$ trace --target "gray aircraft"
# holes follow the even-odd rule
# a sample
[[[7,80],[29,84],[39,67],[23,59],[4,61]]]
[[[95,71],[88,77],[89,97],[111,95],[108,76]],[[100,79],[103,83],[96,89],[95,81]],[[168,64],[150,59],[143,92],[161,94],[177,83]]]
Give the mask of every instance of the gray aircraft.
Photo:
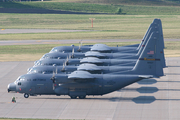
[[[73,73],[69,74],[26,74],[19,77],[14,83],[10,83],[8,86],[8,92],[13,92],[24,93],[24,97],[27,98],[31,95],[68,95],[73,99],[74,99],[78,97],[83,100],[86,96],[87,95],[103,95],[120,89],[131,84],[140,80],[150,78],[163,76],[164,75],[162,66],[159,59],[156,59],[156,53],[151,55],[147,55],[149,51],[156,51],[156,47],[154,46],[155,47],[150,47],[147,52],[145,49],[144,49],[135,65],[133,69],[128,71],[118,72],[118,74],[92,74],[86,71],[74,71]],[[153,39],[154,45],[156,41],[156,40]]]
[[[124,66],[98,66],[94,64],[89,64],[90,62],[93,63],[97,63],[103,62],[110,63],[112,65],[114,61],[111,61],[113,59],[108,59],[109,61],[104,61],[104,58],[103,61],[100,61],[100,62],[96,60],[94,60],[94,62],[91,59],[89,63],[82,64],[77,67],[77,70],[88,71],[93,74],[96,73],[103,74],[108,73],[112,73],[113,75],[115,71],[116,72],[118,73],[119,71],[132,70],[134,66],[135,65],[131,66],[128,65]],[[143,53],[143,58],[145,59],[149,58],[153,56],[155,58],[151,60],[157,60],[161,61],[161,65],[164,69],[164,67],[162,63],[166,62],[164,60],[159,54],[165,54],[163,53],[158,52],[160,51],[159,48],[160,48],[158,44],[159,43],[157,39],[158,39],[157,35],[160,36],[157,34],[155,33],[154,32],[148,41],[147,44],[143,50],[142,55]],[[156,51],[150,51],[150,49],[154,49]],[[127,64],[127,60],[125,58],[123,62],[125,61]],[[103,59],[100,59],[98,60],[102,60]],[[134,60],[132,59],[131,59],[129,60]],[[141,59],[140,57],[139,59]],[[121,60],[120,58],[119,60]],[[134,65],[134,62],[133,63]]]
[[[104,53],[106,54],[94,52],[93,54],[93,52],[89,52],[85,53],[85,57],[86,56],[104,57],[106,57],[113,58],[111,57],[118,58],[123,58],[132,59],[132,60],[127,60],[133,62],[133,66],[135,64],[136,60],[133,60],[133,59],[137,59],[142,51],[145,45],[141,45],[141,47],[139,49],[138,53],[110,53],[112,54]],[[80,56],[78,57],[83,57],[84,55],[83,53],[79,53],[76,55],[76,53],[74,53],[74,48],[72,48],[72,53],[67,54],[65,53],[61,53],[57,52],[53,53],[48,53],[44,55],[41,59],[47,59],[50,58],[50,59],[55,58],[62,59],[69,55],[69,56],[74,57],[76,56],[77,57]],[[147,33],[146,34],[144,39],[145,39],[144,43],[142,44],[146,44],[147,40],[145,40],[149,38],[151,33],[159,28],[158,25],[160,26],[162,25],[156,24],[160,20],[156,19],[158,20],[153,20],[157,22],[153,22],[150,26]],[[101,65],[105,63],[100,63],[102,62],[95,58],[90,57],[92,58],[86,58],[81,61],[81,63],[85,63],[85,61],[91,61],[89,62],[99,64]],[[44,64],[52,65],[56,63],[53,62],[56,60],[50,61],[52,60],[45,60],[46,64],[45,62]],[[34,62],[37,64],[34,66],[40,65],[38,64],[44,62],[43,60],[42,61],[38,61]],[[117,64],[119,63],[116,63],[117,60],[113,60],[113,59],[111,60],[115,65]],[[160,44],[164,44],[164,42],[160,41],[163,39],[159,39],[161,40],[157,40],[162,43],[158,43]],[[124,60],[123,60],[124,61],[123,63],[121,62],[120,64],[124,64],[128,62]],[[165,63],[164,64],[163,62],[164,66],[166,66]],[[163,47],[162,50],[160,51],[163,51]],[[160,33],[161,35],[163,34],[161,33]],[[163,58],[165,57],[163,56],[162,56]],[[162,46],[164,45],[159,45]],[[113,48],[115,47],[110,47]],[[108,61],[109,61],[109,60],[105,60]],[[120,61],[119,59],[118,61]]]
[[[72,52],[73,48],[74,50],[74,52],[82,52],[83,53],[89,51],[91,49],[92,45],[86,45],[82,46],[82,41],[81,41],[79,46],[73,46],[75,45],[67,46],[60,46],[52,48],[52,50],[48,53],[59,52],[65,53]]]
[[[30,69],[27,74],[33,74],[37,73],[42,74],[53,74],[54,70],[57,74],[59,74],[63,73],[68,74],[76,70],[77,70],[77,66],[68,66],[65,65],[61,66],[38,66],[30,68]]]
[[[75,53],[71,52],[73,53],[67,53],[56,52],[52,53],[46,53],[46,54],[42,56],[43,57],[39,59],[41,60],[46,59],[66,59],[69,55],[70,58],[74,58],[81,59],[85,57],[85,54],[83,53]]]
[[[98,61],[100,63],[101,60],[98,60],[101,59],[133,59],[131,60],[136,59],[138,59],[141,53],[144,48],[144,46],[142,50],[141,48],[138,53],[102,53],[94,51],[90,51],[85,53],[86,59],[85,57],[86,61],[88,61],[86,60],[91,61],[86,63],[91,63],[89,62],[93,63],[93,60],[90,59],[94,59],[94,61]],[[162,45],[161,43],[157,43],[157,44],[159,51],[158,50],[160,57],[161,55],[162,63],[163,67],[166,67],[165,59],[163,50],[162,47],[161,49]],[[95,58],[91,58],[93,57],[97,57]],[[96,59],[96,58],[100,58],[98,59]],[[126,61],[128,62],[130,60]],[[158,38],[157,40],[159,41]],[[144,45],[145,46],[148,44]]]
[[[125,70],[129,70],[133,68],[139,56],[135,54],[134,56],[132,55],[133,53],[131,54],[134,58],[135,59],[127,60],[129,61],[122,59],[106,59],[102,61],[96,58],[93,58],[89,59],[90,62],[102,65],[108,61],[112,61],[112,63],[117,64],[113,62],[116,60],[117,62],[123,61],[123,63],[121,62],[123,65],[127,65],[125,66],[101,66],[97,67],[97,65],[91,64],[83,64],[77,67],[78,70],[83,70],[88,71],[92,73],[105,73],[121,71]],[[164,57],[164,53],[159,52],[161,51],[160,49],[162,45],[161,41],[159,39],[160,36],[159,32],[155,32],[154,35],[150,36],[149,41],[152,39],[156,38],[157,42],[156,43],[156,52],[160,51],[158,52],[162,55],[157,55],[159,56],[163,56],[160,58],[161,60],[163,68],[164,66],[165,61],[163,57]],[[53,66],[41,67],[43,66],[38,66],[36,67],[31,69],[29,73],[38,73],[51,74],[54,69],[54,67]],[[58,69],[59,72],[57,73],[69,73],[74,72],[71,70],[75,70],[76,67],[72,66],[68,66],[64,65],[67,66],[62,68],[65,68],[63,72],[61,71],[62,67],[63,66],[59,66]],[[111,57],[115,54],[116,56],[113,58],[118,58],[117,55],[121,55],[121,53],[105,53],[93,52],[96,53],[100,53],[95,55],[99,56],[103,56],[102,55],[106,57],[106,56]],[[145,45],[144,46],[145,49],[147,44],[147,46],[152,46],[151,43],[148,43]],[[131,53],[126,53],[124,54],[130,55],[130,54]],[[70,54],[70,55],[74,53],[74,52],[68,54]],[[68,53],[60,53],[62,54],[66,54]],[[46,71],[52,71],[50,72],[44,72]],[[142,48],[141,52],[143,50]],[[137,53],[140,54],[140,52]],[[131,64],[129,63],[130,61],[131,63]],[[129,64],[124,64],[127,63]],[[128,59],[130,59],[129,57]],[[50,61],[51,63],[51,60]]]
[[[40,60],[36,62],[36,64],[32,67],[41,66],[62,66],[64,64],[68,65],[72,65],[76,66],[80,64],[80,59],[43,59],[45,60]]]
[[[34,63],[35,65],[38,61],[48,59],[67,59],[68,56],[70,58],[81,59],[85,57],[85,54],[83,53],[76,53],[78,52],[74,53],[74,48],[72,52],[73,53],[65,53],[57,52],[47,53],[43,55],[40,59],[40,60],[35,61]]]
[[[143,44],[145,45],[147,40],[150,36],[150,35],[153,31],[157,31],[157,28],[162,28],[161,23],[162,22],[158,19],[154,19],[153,23],[150,25],[145,35],[144,34],[143,42],[137,47],[138,44],[134,45],[124,46],[121,48],[131,48],[131,51],[135,47],[136,47],[138,51],[137,55],[136,53],[117,53],[110,54],[110,56],[107,52],[106,55],[104,55],[101,53],[93,52],[93,51],[85,53],[80,53],[80,51],[84,51],[83,52],[90,50],[90,48],[94,49],[94,47],[96,48],[98,44],[94,45],[95,46],[90,45],[82,46],[82,40],[80,43],[79,47],[73,45],[71,46],[61,46],[53,48],[50,52],[51,53],[46,53],[41,59],[34,62],[35,66],[40,65],[39,63],[45,62],[47,62],[43,64],[46,65],[52,65],[56,64],[55,61],[50,62],[51,60],[40,61],[40,60],[49,59],[65,59],[67,57],[72,58],[76,58],[81,59],[85,57],[83,56],[90,57],[97,57],[99,58],[104,57],[109,58],[113,56],[115,58],[121,57],[122,58],[133,59],[137,59],[139,56],[142,50],[143,50],[142,45]],[[100,44],[101,47],[104,46],[104,48],[109,47],[107,46],[103,44]],[[116,47],[110,47],[111,48],[116,49]],[[28,72],[30,69],[29,67]],[[120,48],[122,47],[117,47]],[[162,33],[162,30],[161,31]],[[163,43],[164,45],[164,42]]]
[[[161,62],[161,61],[157,56],[157,51],[156,53],[157,47],[153,44],[157,44],[155,38],[151,41],[154,46],[147,49],[149,50],[144,49],[136,63],[133,69],[125,69],[126,71],[107,74],[92,74],[86,71],[76,71],[70,74],[58,74],[58,71],[57,66],[61,64],[57,62],[55,61],[54,62],[50,62],[50,64],[44,64],[49,62],[46,62],[40,64],[41,65],[55,65],[51,67],[54,67],[53,71],[57,71],[52,74],[26,74],[19,77],[14,83],[10,83],[8,86],[8,92],[12,91],[20,93],[24,93],[24,97],[27,98],[31,95],[68,95],[72,98],[77,98],[78,96],[81,100],[82,99],[86,97],[86,95],[101,95],[109,93],[122,88],[128,85],[143,79],[163,76],[163,68]],[[62,63],[62,60],[61,63],[65,64],[69,61],[64,59]],[[64,70],[65,67],[64,67],[60,70]]]
[[[46,54],[39,60],[44,59],[63,59],[67,57],[67,56],[71,56],[71,51],[73,54],[75,59],[76,58],[80,58],[84,57],[84,53],[90,50],[90,49],[94,50],[97,46],[100,50],[102,48],[99,48],[98,44],[93,45],[86,45],[82,46],[82,42],[81,40],[79,47],[77,46],[72,45],[70,46],[63,46],[55,47],[50,51],[51,52]],[[150,34],[153,30],[155,31],[154,29],[152,30],[152,27],[156,25],[157,22],[158,24],[159,19],[154,19],[153,23],[150,25],[145,35],[144,36],[142,41],[144,41],[148,38]],[[123,50],[125,48],[129,50],[129,49],[133,49],[133,50],[137,48],[138,50],[139,48],[143,42],[141,42],[141,44],[130,45],[126,46],[122,46]],[[99,45],[103,47],[103,45],[105,49],[107,49],[105,48],[109,46],[107,46],[104,44],[99,44]],[[116,47],[109,47],[111,48],[117,49],[116,48]],[[120,48],[122,47],[117,47]],[[144,43],[145,45],[145,42]]]

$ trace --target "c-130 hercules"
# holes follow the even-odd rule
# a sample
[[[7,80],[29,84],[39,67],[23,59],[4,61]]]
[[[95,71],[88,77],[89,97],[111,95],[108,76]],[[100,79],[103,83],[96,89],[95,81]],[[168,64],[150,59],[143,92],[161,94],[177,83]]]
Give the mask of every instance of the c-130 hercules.
[[[163,67],[166,67],[165,62],[163,51],[164,47],[163,35],[162,30],[161,21],[157,19],[156,18],[150,26],[143,39],[144,42],[138,47],[139,49],[138,53],[124,53],[120,52],[112,53],[103,53],[94,51],[90,51],[85,53],[74,52],[74,48],[71,53],[65,53],[57,52],[49,53],[45,54],[42,58],[43,61],[39,61],[35,63],[41,62],[42,66],[38,66],[30,68],[28,73],[35,73],[52,74],[57,68],[57,72],[60,73],[64,72],[66,73],[70,73],[77,69],[78,67],[78,70],[84,70],[91,71],[91,73],[106,73],[107,71],[112,72],[119,71],[127,69],[132,69],[140,55],[145,46],[147,45],[146,42],[151,38],[152,32],[155,32],[156,34],[160,34],[158,38],[156,39],[159,41],[157,45],[159,46],[157,50],[156,49],[157,53],[161,56],[162,62]],[[67,59],[63,61],[67,61],[62,65],[64,66],[56,66],[56,68],[53,66],[49,66],[52,65],[56,65],[55,61],[54,63],[55,57],[58,64],[61,58],[62,60],[68,56],[71,56],[69,57],[74,59]],[[80,66],[71,66],[73,65],[77,65],[78,63],[75,64],[75,60],[85,64],[81,64]],[[113,66],[110,66],[108,67],[104,65],[109,65],[112,63]],[[86,56],[89,58],[82,59],[82,58]],[[97,64],[102,65],[104,66],[99,66],[93,64]],[[67,62],[70,66],[65,65]],[[83,60],[78,59],[76,58],[80,58]],[[94,63],[92,64],[88,64],[90,63]],[[96,57],[98,58],[93,58]],[[129,64],[124,64],[127,63]],[[118,63],[119,65],[117,66]]]
[[[113,73],[99,74],[92,74],[87,71],[76,70],[70,74],[64,74],[66,73],[59,74],[55,74],[55,70],[52,74],[38,74],[40,73],[32,74],[26,74],[19,77],[14,83],[10,83],[8,86],[8,92],[13,91],[13,92],[24,93],[24,97],[27,98],[31,95],[68,95],[72,98],[74,99],[78,97],[83,100],[87,95],[103,95],[120,89],[124,87],[140,80],[155,77],[160,77],[164,75],[163,72],[163,67],[162,62],[166,62],[157,54],[160,54],[155,51],[160,48],[158,48],[158,44],[159,44],[157,39],[161,36],[160,34],[156,34],[153,32],[149,40],[145,43],[150,45],[146,45],[136,62],[135,66],[130,69]]]

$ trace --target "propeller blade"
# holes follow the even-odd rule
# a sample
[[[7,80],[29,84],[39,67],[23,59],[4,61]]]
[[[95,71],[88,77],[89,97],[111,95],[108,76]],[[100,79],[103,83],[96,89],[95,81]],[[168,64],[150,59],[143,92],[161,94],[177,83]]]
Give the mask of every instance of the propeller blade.
[[[82,39],[79,43],[79,47],[78,51],[80,52],[81,51],[82,41]]]
[[[56,70],[56,73],[55,73],[55,70],[53,70],[53,74],[52,77],[50,78],[53,81],[53,83],[55,83],[55,74],[57,74],[57,70]],[[57,69],[57,68],[56,68]]]
[[[71,58],[75,57],[74,56],[74,46],[73,46]]]
[[[67,58],[65,62],[66,66],[68,64],[68,60],[69,62],[68,55]]]
[[[64,72],[65,70],[65,63],[63,63],[63,67],[61,71]]]
[[[57,85],[54,83],[53,84],[53,91]]]
[[[57,66],[56,68],[56,75],[57,73]]]

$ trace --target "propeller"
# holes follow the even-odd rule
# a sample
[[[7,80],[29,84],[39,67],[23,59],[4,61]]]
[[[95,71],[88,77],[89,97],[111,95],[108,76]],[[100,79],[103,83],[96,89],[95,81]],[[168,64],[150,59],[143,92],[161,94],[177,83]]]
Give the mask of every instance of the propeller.
[[[57,74],[57,66],[54,71],[53,69],[53,75],[50,79],[52,80],[53,84],[53,89],[54,91],[56,85],[55,82],[56,82],[55,79],[56,81],[55,74]]]
[[[73,54],[69,57],[74,58],[74,47],[73,45],[72,53]]]
[[[62,67],[61,72],[65,72],[65,69],[66,63],[67,62],[63,63],[63,69]]]
[[[65,64],[68,65],[69,58],[67,54],[67,60],[66,58]]]
[[[79,43],[79,49],[76,51],[80,52],[81,51],[82,41],[82,39]]]

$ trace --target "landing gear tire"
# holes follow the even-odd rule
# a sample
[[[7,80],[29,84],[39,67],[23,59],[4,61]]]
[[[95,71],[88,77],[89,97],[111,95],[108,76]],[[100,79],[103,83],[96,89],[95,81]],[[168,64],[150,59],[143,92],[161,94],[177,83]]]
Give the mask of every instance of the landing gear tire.
[[[26,98],[30,97],[29,96],[29,94],[25,93],[24,96]]]
[[[87,97],[85,96],[79,96],[79,99],[85,99]]]
[[[76,99],[78,97],[76,96],[71,96],[70,95],[71,99]]]

